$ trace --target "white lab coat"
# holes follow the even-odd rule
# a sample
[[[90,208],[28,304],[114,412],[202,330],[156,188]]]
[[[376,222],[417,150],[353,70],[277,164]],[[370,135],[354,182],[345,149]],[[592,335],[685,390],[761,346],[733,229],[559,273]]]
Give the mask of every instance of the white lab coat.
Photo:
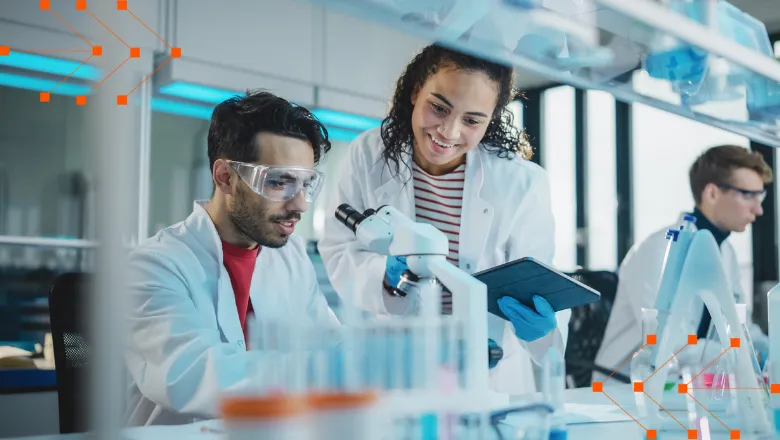
[[[612,369],[619,367],[639,348],[642,337],[641,318],[641,308],[654,308],[657,296],[667,245],[666,232],[670,229],[678,229],[683,223],[683,217],[688,213],[682,213],[676,224],[656,231],[644,241],[632,247],[622,262],[618,273],[619,281],[616,297],[609,319],[602,344],[595,361],[597,365]],[[720,246],[724,269],[738,303],[750,304],[741,287],[738,261],[733,247],[727,238]],[[695,333],[699,326],[704,308],[703,302],[697,298],[692,307],[694,311],[688,315],[688,321],[684,326]],[[750,336],[756,347],[768,347],[768,339],[756,323],[749,325]],[[706,357],[712,359],[720,353],[721,349],[708,343],[716,351],[705,353]],[[605,376],[594,372],[593,381],[603,380]],[[630,373],[628,364],[619,371],[627,375]],[[752,314],[749,308],[748,317]],[[704,345],[699,343],[697,348]]]
[[[509,161],[478,148],[468,152],[459,243],[459,267],[470,274],[527,256],[551,264],[554,252],[554,220],[551,212],[549,185],[546,172],[534,163],[519,158]],[[338,177],[338,191],[326,218],[324,235],[318,246],[333,286],[344,302],[380,317],[404,313],[408,307],[409,298],[394,298],[382,293],[382,282],[387,257],[371,253],[357,241],[354,233],[336,220],[333,214],[340,203],[348,203],[360,212],[390,204],[414,220],[415,214],[413,182],[409,170],[401,164],[401,177],[393,178],[381,155],[382,145],[379,128],[362,134],[352,142]],[[558,330],[528,344],[518,339],[511,324],[489,313],[489,337],[503,347],[504,357],[490,373],[491,389],[501,393],[520,394],[536,391],[530,353],[538,362],[551,344],[558,343],[565,347],[570,313],[567,309],[557,314]],[[411,166],[411,156],[404,155],[405,162]]]
[[[261,377],[264,368],[263,357],[271,354],[247,351],[229,276],[224,266],[221,240],[210,217],[200,202],[196,202],[193,213],[185,220],[161,231],[138,246],[129,257],[131,306],[127,363],[130,381],[127,425],[179,424],[217,417],[221,392],[239,390],[250,384],[249,368]],[[299,318],[336,326],[338,322],[320,290],[313,267],[300,237],[292,236],[286,245],[278,249],[264,248],[260,251],[251,282],[250,295],[256,317],[260,321]],[[274,365],[286,361],[276,354]]]

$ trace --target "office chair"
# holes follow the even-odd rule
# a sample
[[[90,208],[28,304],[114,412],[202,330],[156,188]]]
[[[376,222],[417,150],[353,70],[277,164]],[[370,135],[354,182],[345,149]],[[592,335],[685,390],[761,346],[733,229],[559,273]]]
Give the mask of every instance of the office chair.
[[[89,314],[87,295],[90,291],[88,275],[83,273],[66,273],[56,277],[49,290],[49,309],[57,382],[60,434],[88,432],[87,420],[89,396],[87,385],[90,350],[87,326]]]
[[[608,376],[612,373],[612,379],[625,383],[630,383],[630,378],[626,374],[619,372],[613,374],[612,369],[596,365],[595,360],[602,343],[608,321],[617,291],[618,278],[616,273],[608,271],[592,271],[580,270],[567,275],[601,293],[601,299],[597,302],[582,306],[572,308],[567,345],[564,356],[567,375],[571,384],[575,388],[590,386],[593,372],[598,372]]]

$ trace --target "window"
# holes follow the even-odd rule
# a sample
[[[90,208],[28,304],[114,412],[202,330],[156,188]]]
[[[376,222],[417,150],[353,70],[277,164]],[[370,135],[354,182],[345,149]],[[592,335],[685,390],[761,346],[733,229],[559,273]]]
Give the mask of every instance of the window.
[[[87,140],[84,126],[88,110],[76,105],[72,97],[53,94],[49,103],[40,103],[38,92],[14,88],[0,87],[0,102],[10,103],[0,108],[0,234],[26,243],[22,245],[0,245],[0,341],[0,345],[9,345],[35,352],[35,344],[45,344],[45,334],[49,332],[47,303],[49,287],[56,276],[62,272],[87,270],[90,251],[77,248],[55,248],[32,245],[33,241],[47,238],[88,239],[93,235],[91,209],[95,188],[88,159]]]
[[[519,99],[514,101],[510,102],[507,106],[513,116],[513,120],[514,124],[519,130],[523,130],[524,126],[523,120],[524,116],[523,110],[524,110],[522,103]]]
[[[688,171],[690,166],[699,154],[711,147],[722,144],[733,144],[749,148],[749,139],[641,104],[633,104],[633,148],[632,157],[634,242],[639,243],[654,232],[675,222],[683,211],[691,211],[695,205],[689,186]],[[741,269],[740,274],[743,290],[751,299],[753,288],[752,263],[752,232],[749,226],[745,233],[733,233],[729,239],[735,248]]]
[[[617,270],[617,217],[615,121],[615,99],[609,93],[598,91],[586,91],[586,141],[587,217],[588,269],[595,270]]]
[[[576,269],[576,233],[575,154],[575,123],[574,88],[567,86],[560,86],[544,91],[542,98],[542,145],[541,164],[548,172],[551,189],[552,209],[555,222],[555,255],[553,263],[559,270],[568,271]]]
[[[207,133],[209,121],[154,111],[152,115],[151,132],[151,159],[149,169],[150,176],[149,189],[149,235],[153,235],[159,230],[186,219],[193,210],[193,202],[198,199],[210,199],[212,191],[212,181],[207,152]]]

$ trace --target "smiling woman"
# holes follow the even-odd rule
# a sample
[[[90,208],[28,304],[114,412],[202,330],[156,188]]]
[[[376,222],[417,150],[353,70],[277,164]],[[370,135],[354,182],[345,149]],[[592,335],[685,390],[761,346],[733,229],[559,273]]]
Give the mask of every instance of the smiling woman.
[[[484,141],[483,148],[496,153],[501,157],[511,158],[518,153],[525,155],[531,151],[525,136],[512,124],[513,114],[507,107],[516,95],[513,86],[513,72],[510,68],[433,45],[426,48],[412,60],[398,81],[390,113],[383,123],[381,131],[384,144],[383,158],[398,172],[401,164],[401,155],[413,150],[414,162],[433,175],[443,175],[465,162],[465,154]]]
[[[554,249],[554,223],[550,207],[549,184],[545,170],[530,161],[530,146],[525,135],[513,122],[513,112],[508,106],[515,96],[512,68],[434,45],[425,48],[411,60],[398,80],[390,111],[381,128],[366,131],[351,144],[338,179],[338,194],[328,212],[334,212],[337,205],[346,202],[359,211],[390,205],[418,222],[430,224],[445,234],[449,241],[447,261],[470,274],[524,257],[531,257],[551,265]],[[376,314],[395,314],[414,313],[414,294],[398,297],[396,286],[408,267],[403,258],[389,258],[371,253],[331,215],[326,218],[324,235],[318,246],[332,283],[344,304]],[[562,346],[565,342],[570,311],[561,312],[554,318],[544,319],[534,310],[520,307],[522,313],[515,314],[512,322],[494,322],[487,335],[509,355],[491,370],[491,386],[495,391],[518,394],[536,391],[530,357],[540,360],[550,346]],[[451,310],[449,297],[444,297],[442,311]]]

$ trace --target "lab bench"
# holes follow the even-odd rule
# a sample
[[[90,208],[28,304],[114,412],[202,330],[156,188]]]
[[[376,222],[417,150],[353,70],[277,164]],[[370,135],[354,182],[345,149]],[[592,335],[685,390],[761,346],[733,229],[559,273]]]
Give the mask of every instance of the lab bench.
[[[568,440],[590,440],[594,439],[607,440],[640,439],[646,438],[645,432],[636,421],[629,420],[605,423],[580,423],[568,426]],[[194,431],[191,426],[185,425],[176,428],[166,427],[150,427],[132,428],[125,431],[123,438],[130,440],[153,440],[169,438],[174,434],[177,439],[210,440],[224,439],[223,435],[219,434],[199,432],[187,435]],[[596,393],[590,388],[567,389],[564,394],[566,403],[585,405],[589,404],[601,407],[605,405],[615,405],[604,393]],[[631,412],[633,396],[630,386],[621,384],[605,389],[613,400]],[[90,440],[90,436],[81,434],[26,437],[25,440]],[[680,427],[679,431],[657,433],[658,437],[667,440],[687,439],[687,432]],[[729,439],[729,433],[713,433],[710,439],[714,440]],[[529,396],[512,398],[512,402],[520,402],[529,398]],[[752,440],[757,438],[743,434],[741,440]],[[176,434],[171,430],[180,430],[183,435]]]

